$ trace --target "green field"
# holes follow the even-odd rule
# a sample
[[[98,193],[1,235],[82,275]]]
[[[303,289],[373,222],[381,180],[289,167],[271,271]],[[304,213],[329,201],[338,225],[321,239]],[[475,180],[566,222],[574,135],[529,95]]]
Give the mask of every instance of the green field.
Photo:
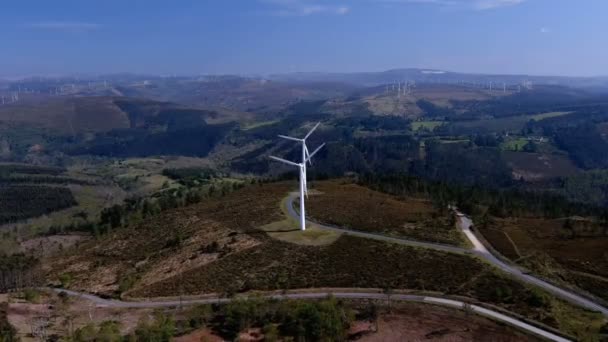
[[[256,128],[262,127],[264,126],[268,126],[279,122],[281,120],[270,120],[268,121],[264,121],[256,122],[245,124],[242,128],[242,130],[250,130]]]
[[[517,138],[510,139],[504,142],[500,146],[502,150],[511,151],[521,151],[523,148],[528,142],[529,141],[525,138],[521,137],[517,137]]]
[[[444,122],[446,121],[417,121],[411,123],[411,127],[413,131],[417,131],[422,129],[426,129],[431,131],[440,126],[446,123]]]
[[[562,116],[565,115],[572,113],[573,112],[546,112],[548,113],[543,113],[531,116],[531,119],[538,121],[549,118]]]
[[[439,142],[443,144],[450,144],[463,143],[467,143],[471,140],[467,139],[440,139]]]

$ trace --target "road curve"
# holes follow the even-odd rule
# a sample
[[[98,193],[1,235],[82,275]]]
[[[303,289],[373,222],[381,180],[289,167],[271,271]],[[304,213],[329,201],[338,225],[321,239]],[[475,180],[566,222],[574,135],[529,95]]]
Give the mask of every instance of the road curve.
[[[381,293],[341,292],[308,292],[304,293],[277,294],[264,296],[264,298],[281,300],[292,299],[320,299],[325,298],[331,295],[337,298],[348,299],[366,299],[399,301],[424,303],[460,309],[467,309],[481,316],[500,322],[504,323],[532,334],[552,341],[565,342],[569,340],[551,332],[542,329],[520,320],[508,316],[499,312],[488,309],[480,306],[467,304],[465,302],[437,297],[403,294],[393,294],[389,295]],[[131,302],[110,299],[106,299],[93,295],[65,289],[53,288],[52,290],[59,293],[64,292],[70,296],[82,298],[93,302],[99,307],[126,308],[149,308],[174,307],[186,305],[225,303],[234,299],[228,298],[187,299],[180,301],[153,301]]]
[[[321,229],[333,231],[356,236],[417,247],[428,248],[446,252],[464,254],[473,254],[485,260],[501,270],[522,281],[542,288],[556,296],[573,304],[594,311],[601,312],[604,316],[608,317],[608,308],[594,302],[588,299],[569,291],[565,290],[540,279],[524,273],[519,269],[505,263],[493,255],[489,251],[470,229],[472,225],[471,219],[462,214],[457,211],[459,219],[458,225],[464,234],[474,247],[471,249],[466,249],[458,247],[434,243],[417,241],[401,238],[390,237],[385,235],[335,227],[306,220]],[[290,193],[289,197],[284,202],[289,216],[299,221],[299,213],[295,212],[293,202],[300,195],[296,193]]]
[[[451,253],[464,254],[471,253],[471,251],[460,247],[437,243],[433,243],[394,237],[377,233],[372,233],[351,229],[341,228],[307,220],[307,223],[313,224],[320,229],[371,239],[378,240],[410,246],[428,248]],[[294,208],[293,201],[299,197],[299,193],[291,193],[285,202],[286,209],[290,217],[299,221],[300,217],[298,212]]]

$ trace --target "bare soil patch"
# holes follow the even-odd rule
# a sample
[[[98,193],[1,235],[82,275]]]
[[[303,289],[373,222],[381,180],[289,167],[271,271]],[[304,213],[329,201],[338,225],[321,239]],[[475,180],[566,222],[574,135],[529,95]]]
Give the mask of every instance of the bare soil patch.
[[[426,340],[455,342],[460,341],[501,341],[505,342],[524,341],[539,341],[541,340],[524,334],[513,328],[508,327],[478,316],[468,315],[461,311],[419,304],[404,304],[395,309],[390,313],[381,314],[377,320],[377,332],[364,335],[359,341],[365,342],[388,341],[419,341]]]

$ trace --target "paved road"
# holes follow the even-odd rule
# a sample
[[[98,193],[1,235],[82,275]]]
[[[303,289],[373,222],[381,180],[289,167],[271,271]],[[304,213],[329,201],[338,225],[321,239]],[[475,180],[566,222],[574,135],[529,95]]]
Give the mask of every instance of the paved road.
[[[552,341],[567,342],[569,340],[553,333],[542,329],[517,319],[507,316],[499,312],[475,305],[468,305],[463,302],[444,298],[415,295],[397,294],[393,294],[389,296],[391,301],[401,301],[425,303],[461,309],[467,308],[477,314],[499,322],[505,323],[525,331],[534,335],[542,337]],[[182,305],[188,305],[222,303],[228,302],[233,299],[227,298],[219,298],[189,299],[181,301],[155,301],[127,302],[118,300],[104,299],[90,294],[74,291],[62,289],[51,289],[57,292],[64,292],[71,296],[83,298],[92,301],[99,307],[128,308],[145,308],[176,307]],[[353,292],[308,292],[306,293],[298,293],[269,295],[264,297],[278,300],[291,299],[320,299],[331,295],[337,298],[350,299],[365,299],[388,300],[388,294],[369,292],[371,293]]]
[[[472,243],[476,254],[488,261],[505,272],[527,283],[535,285],[542,288],[551,293],[573,304],[595,311],[601,312],[604,316],[608,316],[608,308],[605,307],[590,300],[574,293],[563,289],[540,279],[524,273],[519,269],[504,262],[493,255],[483,244],[471,230],[472,223],[471,219],[465,216],[459,216],[459,225],[463,232]]]
[[[418,247],[428,248],[447,252],[463,254],[474,254],[487,261],[503,271],[520,280],[525,282],[542,288],[556,296],[571,303],[593,311],[601,312],[603,315],[608,317],[608,308],[607,308],[588,299],[569,291],[563,289],[528,274],[525,274],[519,269],[503,262],[492,254],[489,251],[471,230],[472,223],[471,219],[459,213],[459,226],[473,246],[472,250],[440,244],[416,241],[400,238],[391,237],[380,234],[363,232],[349,229],[339,228],[308,221],[321,229],[333,231],[361,237],[408,245]],[[299,214],[295,211],[293,202],[300,194],[292,193],[285,202],[287,213],[294,219],[299,220]]]

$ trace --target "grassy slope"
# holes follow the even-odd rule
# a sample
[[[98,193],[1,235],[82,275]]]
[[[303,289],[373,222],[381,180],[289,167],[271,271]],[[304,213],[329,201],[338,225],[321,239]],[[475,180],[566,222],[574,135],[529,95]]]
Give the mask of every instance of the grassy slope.
[[[464,245],[464,241],[460,233],[450,222],[449,214],[441,213],[433,207],[429,201],[411,198],[401,199],[352,184],[342,184],[330,181],[317,183],[316,188],[323,194],[310,196],[307,206],[308,214],[324,223],[367,231],[385,233],[392,235],[427,241],[458,245]]]
[[[112,98],[106,97],[82,98],[72,98],[58,97],[35,102],[17,104],[0,107],[0,120],[7,123],[14,123],[29,124],[34,126],[53,130],[66,134],[74,134],[84,131],[105,131],[116,128],[129,128],[129,117],[115,105]]]
[[[564,229],[564,219],[551,220],[536,218],[496,219],[487,228],[479,228],[485,238],[502,254],[512,260],[519,262],[544,276],[563,282],[574,284],[608,301],[608,262],[606,251],[608,244],[608,236],[601,236],[602,228],[595,224],[584,221],[571,223],[580,236],[574,238],[571,231]]]

